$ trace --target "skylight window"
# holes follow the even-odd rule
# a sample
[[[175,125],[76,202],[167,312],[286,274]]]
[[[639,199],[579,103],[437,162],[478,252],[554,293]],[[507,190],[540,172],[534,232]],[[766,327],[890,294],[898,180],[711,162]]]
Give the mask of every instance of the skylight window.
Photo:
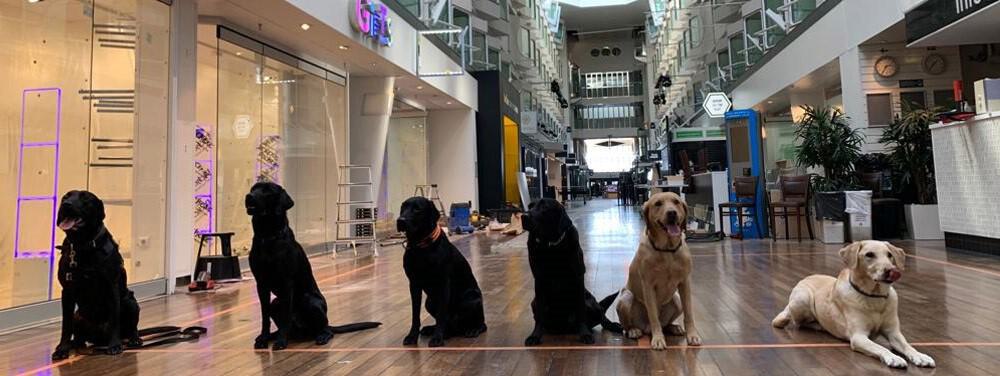
[[[619,6],[633,3],[639,0],[559,0],[560,3],[581,8],[594,7]]]

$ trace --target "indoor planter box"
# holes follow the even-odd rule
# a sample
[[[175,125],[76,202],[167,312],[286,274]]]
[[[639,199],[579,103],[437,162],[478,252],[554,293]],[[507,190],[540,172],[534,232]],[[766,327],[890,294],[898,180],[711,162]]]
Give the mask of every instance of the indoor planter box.
[[[906,224],[909,237],[916,240],[939,240],[944,239],[944,234],[941,228],[937,205],[925,205],[909,204],[904,206]]]

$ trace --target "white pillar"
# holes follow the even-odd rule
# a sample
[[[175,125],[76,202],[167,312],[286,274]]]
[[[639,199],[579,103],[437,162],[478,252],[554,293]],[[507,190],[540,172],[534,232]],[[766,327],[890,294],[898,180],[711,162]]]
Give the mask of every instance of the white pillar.
[[[190,275],[193,265],[192,247],[193,217],[192,211],[194,190],[193,167],[193,142],[196,114],[196,96],[197,4],[193,1],[176,1],[171,7],[170,64],[169,70],[170,90],[170,117],[168,135],[167,188],[167,211],[165,253],[165,271],[168,295],[174,292],[177,278]]]
[[[478,207],[478,182],[477,171],[476,126],[475,111],[468,109],[458,110],[434,111],[428,112],[427,123],[428,153],[428,182],[438,184],[441,196],[447,209],[450,203],[471,201],[473,209]]]
[[[866,98],[862,85],[861,70],[861,58],[859,50],[856,46],[844,52],[839,58],[842,94],[844,112],[851,120],[851,126],[854,128],[868,128],[868,122]]]
[[[349,86],[350,99],[349,128],[349,137],[350,141],[349,154],[350,165],[371,165],[374,197],[368,197],[359,189],[352,189],[351,201],[371,200],[376,202],[380,205],[379,215],[386,213],[383,202],[379,202],[378,196],[383,184],[381,179],[388,131],[394,97],[394,77],[358,77],[352,76]],[[356,171],[352,180],[356,181],[364,178],[358,176]]]

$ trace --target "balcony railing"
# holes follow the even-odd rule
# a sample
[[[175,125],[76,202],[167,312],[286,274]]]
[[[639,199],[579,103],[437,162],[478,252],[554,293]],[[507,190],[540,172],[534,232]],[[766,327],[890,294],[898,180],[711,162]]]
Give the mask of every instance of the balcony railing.
[[[574,78],[575,96],[581,98],[601,98],[635,96],[641,96],[645,93],[641,71],[636,71],[618,71],[610,72],[578,73]]]
[[[644,108],[641,102],[616,105],[588,106],[577,106],[574,111],[575,120],[573,125],[577,129],[604,129],[627,128],[638,128],[644,125]]]

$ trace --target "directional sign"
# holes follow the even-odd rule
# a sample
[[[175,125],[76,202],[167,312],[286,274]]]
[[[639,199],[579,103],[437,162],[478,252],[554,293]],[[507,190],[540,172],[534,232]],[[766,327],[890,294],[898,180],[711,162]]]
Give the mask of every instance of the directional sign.
[[[703,103],[703,107],[709,117],[716,118],[724,117],[726,112],[730,110],[732,106],[732,103],[726,94],[721,92],[713,92],[708,94],[707,95]]]

